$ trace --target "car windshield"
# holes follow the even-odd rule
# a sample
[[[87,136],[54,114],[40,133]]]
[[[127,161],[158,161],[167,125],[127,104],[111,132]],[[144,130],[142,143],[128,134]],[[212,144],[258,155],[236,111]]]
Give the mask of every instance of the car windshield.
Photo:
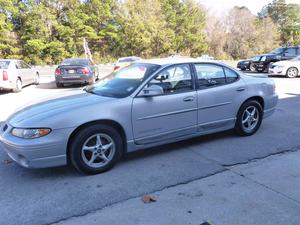
[[[114,72],[108,76],[103,78],[96,84],[86,87],[84,91],[94,94],[108,97],[121,98],[126,97],[133,93],[137,88],[148,76],[152,74],[160,68],[160,65],[141,63],[135,63],[116,72]]]
[[[253,56],[253,61],[260,61],[261,57],[262,56],[255,56],[254,58]]]
[[[77,65],[84,66],[88,65],[88,60],[86,59],[68,59],[64,60],[61,64],[62,65]]]
[[[8,69],[10,62],[11,61],[0,61],[0,69]]]
[[[269,53],[274,54],[281,54],[284,50],[284,48],[277,48],[273,50]]]

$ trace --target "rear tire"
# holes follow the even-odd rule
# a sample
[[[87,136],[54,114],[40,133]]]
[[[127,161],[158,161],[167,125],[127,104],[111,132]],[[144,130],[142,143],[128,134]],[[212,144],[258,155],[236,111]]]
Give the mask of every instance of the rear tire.
[[[56,82],[56,86],[57,88],[61,88],[65,86],[64,85],[60,83]]]
[[[286,76],[289,78],[294,78],[298,76],[299,74],[299,72],[297,68],[293,67],[292,67],[288,69],[286,73]]]
[[[117,130],[110,126],[102,124],[96,124],[84,128],[77,133],[72,140],[69,151],[69,157],[70,161],[75,168],[80,172],[91,175],[101,173],[106,171],[110,169],[118,162],[121,157],[123,150],[123,142],[121,137]]]
[[[20,78],[19,77],[16,81],[15,88],[13,90],[14,94],[15,93],[21,92],[22,88],[22,82]]]
[[[235,130],[238,135],[243,136],[249,136],[255,134],[259,128],[261,124],[263,116],[263,109],[259,102],[258,102],[254,100],[249,100],[242,104],[237,115],[237,118],[235,126]]]

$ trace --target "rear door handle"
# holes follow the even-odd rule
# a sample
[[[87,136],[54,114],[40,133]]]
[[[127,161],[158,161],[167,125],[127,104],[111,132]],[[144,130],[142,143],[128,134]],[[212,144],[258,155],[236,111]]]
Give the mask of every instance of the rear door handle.
[[[236,91],[240,92],[245,91],[245,88],[243,87],[239,87],[241,88],[236,89]]]
[[[187,102],[195,100],[194,99],[194,97],[193,96],[189,96],[185,98],[184,97],[183,101]]]

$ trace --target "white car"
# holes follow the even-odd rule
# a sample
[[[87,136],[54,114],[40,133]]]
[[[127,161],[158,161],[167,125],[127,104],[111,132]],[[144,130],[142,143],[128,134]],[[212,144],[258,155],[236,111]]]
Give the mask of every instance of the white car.
[[[133,56],[129,56],[131,57],[125,57],[117,59],[119,60],[115,63],[114,70],[115,71],[116,71],[133,63],[134,62],[141,60],[141,58],[139,57]]]
[[[0,59],[0,89],[6,89],[13,90],[13,92],[20,92],[24,86],[31,85],[29,84],[34,84],[38,85],[40,80],[39,76],[39,72],[37,70],[21,60],[4,59]]]
[[[292,59],[293,60],[280,61],[273,64],[269,67],[269,74],[272,75],[282,75],[286,76],[290,78],[294,78],[298,76],[300,76],[300,56],[297,57]]]

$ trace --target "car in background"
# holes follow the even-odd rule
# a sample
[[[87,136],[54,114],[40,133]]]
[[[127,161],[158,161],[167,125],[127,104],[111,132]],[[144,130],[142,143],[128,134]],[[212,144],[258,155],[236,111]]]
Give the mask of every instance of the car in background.
[[[294,58],[300,55],[300,47],[298,46],[293,46],[291,47],[283,47],[277,48],[270,52],[270,53],[258,55],[254,57],[250,60],[244,60],[239,62],[237,66],[238,68],[242,69],[241,67],[245,68],[245,65],[248,65],[249,70],[253,72],[268,72],[270,65],[271,65],[276,62],[285,60],[289,60]]]
[[[97,65],[94,64],[90,59],[84,58],[69,58],[71,59],[66,59],[56,68],[55,73],[55,79],[57,88],[62,87],[66,84],[94,84],[97,79],[98,79],[99,73]]]
[[[37,168],[59,166],[69,163],[82,173],[95,174],[109,170],[121,157],[125,153],[183,140],[194,137],[227,130],[234,129],[238,135],[245,136],[253,135],[259,128],[264,118],[273,114],[276,108],[278,97],[275,91],[275,82],[266,75],[247,75],[221,63],[187,58],[166,58],[162,59],[143,60],[119,70],[82,90],[74,90],[72,94],[68,92],[67,96],[62,93],[59,97],[24,107],[9,117],[0,128],[0,143],[11,158],[19,164],[28,168]]]
[[[247,70],[254,71],[256,70],[252,68],[254,67],[251,67],[251,64],[254,58],[253,56],[253,58],[242,60],[238,62],[237,67],[239,69],[243,71]]]
[[[140,57],[132,56],[128,56],[130,57],[126,57],[120,58],[118,59],[114,66],[114,71],[116,71],[131,64],[140,60],[142,59]]]
[[[22,60],[6,59],[0,59],[0,89],[6,89],[11,90],[14,92],[20,92],[24,86],[31,85],[29,84],[34,84],[38,85],[40,80],[39,73],[37,70],[26,63]]]
[[[269,69],[269,74],[272,75],[283,75],[289,78],[294,78],[298,76],[300,76],[300,56],[290,60],[282,61],[277,62],[271,65]]]
[[[197,59],[202,60],[214,60],[214,57],[212,56],[206,55],[202,55],[199,57],[197,57]]]

